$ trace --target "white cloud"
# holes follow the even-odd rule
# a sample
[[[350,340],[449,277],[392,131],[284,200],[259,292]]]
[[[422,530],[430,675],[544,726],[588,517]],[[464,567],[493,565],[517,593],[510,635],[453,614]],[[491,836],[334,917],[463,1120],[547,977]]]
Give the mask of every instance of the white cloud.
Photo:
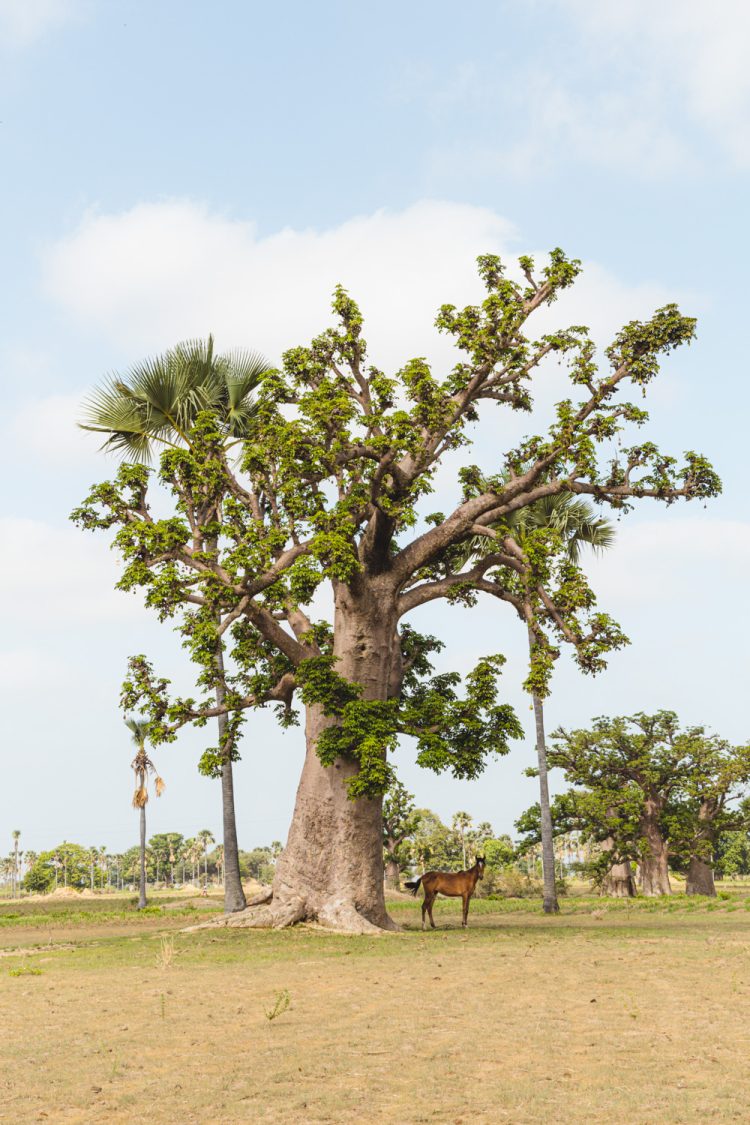
[[[492,180],[501,182],[509,175],[536,179],[561,166],[598,166],[642,181],[695,172],[696,166],[717,159],[717,147],[742,166],[750,164],[750,7],[746,0],[722,0],[713,6],[702,0],[527,0],[536,31],[533,45],[517,53],[506,47],[503,65],[458,59],[453,66],[439,68],[410,60],[391,82],[390,97],[397,101],[419,101],[434,118],[438,140],[428,156],[429,171],[442,183]],[[460,125],[454,142],[446,143],[445,117]]]
[[[48,294],[83,326],[130,350],[134,360],[185,338],[214,332],[220,347],[241,344],[262,350],[275,362],[286,347],[306,342],[331,322],[330,296],[339,281],[361,302],[372,361],[392,371],[413,355],[426,355],[443,365],[456,361],[449,341],[439,337],[433,325],[438,307],[448,300],[461,305],[482,297],[475,266],[475,255],[489,250],[513,257],[517,237],[510,222],[487,208],[424,200],[400,212],[379,211],[322,231],[286,229],[261,238],[251,223],[229,219],[188,200],[143,203],[119,214],[87,215],[75,231],[48,249],[43,261],[44,281]],[[627,319],[647,316],[670,296],[656,283],[628,287],[597,264],[590,265],[576,286],[540,319],[539,329],[566,323],[588,323],[600,338],[606,338]]]
[[[659,93],[653,82],[643,79],[635,89],[600,89],[593,98],[590,91],[574,91],[548,74],[537,73],[528,77],[525,99],[530,118],[523,140],[494,158],[509,165],[516,174],[531,175],[559,160],[563,154],[595,162],[615,171],[624,171],[643,177],[657,177],[689,164],[689,156],[682,143],[675,137],[666,121],[652,111],[659,100]]]
[[[83,13],[83,5],[80,0],[0,0],[0,46],[15,48],[27,47],[49,32],[65,24],[79,19]]]
[[[0,519],[0,587],[3,591],[3,616],[5,626],[43,626],[50,629],[91,622],[100,623],[131,619],[134,613],[141,612],[140,601],[113,589],[120,573],[114,552],[110,551],[101,537],[86,534],[73,527],[57,527],[38,520],[8,517]]]
[[[597,0],[559,0],[562,7],[576,20],[590,39],[592,55],[610,70],[616,83],[626,74],[631,92],[651,87],[652,106],[649,114],[642,100],[633,102],[641,125],[657,122],[664,114],[663,102],[675,97],[695,120],[709,130],[740,164],[750,163],[750,68],[746,65],[750,44],[750,7],[745,0],[727,0],[711,5],[702,0],[626,0],[606,5]]]
[[[378,340],[377,362],[394,367],[434,342],[434,316],[441,301],[479,296],[474,257],[490,248],[504,249],[512,238],[511,224],[485,208],[425,202],[398,213],[378,212],[324,231],[287,229],[259,238],[252,223],[230,220],[188,200],[141,204],[119,215],[88,215],[76,231],[51,249],[45,259],[46,290],[70,313],[115,341],[131,344],[137,353],[163,348],[179,339],[214,332],[221,346],[244,344],[264,350],[275,362],[285,348],[308,340],[330,322],[330,299],[335,284],[340,281],[358,298],[368,321],[370,337]]]

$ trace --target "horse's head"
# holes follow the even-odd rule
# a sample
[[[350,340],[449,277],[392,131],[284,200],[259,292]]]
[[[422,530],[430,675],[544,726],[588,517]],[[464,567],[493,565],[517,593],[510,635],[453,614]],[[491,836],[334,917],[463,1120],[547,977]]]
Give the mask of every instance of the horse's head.
[[[484,872],[485,866],[485,857],[477,857],[476,861],[476,865],[478,869],[478,878],[479,880],[483,879]]]

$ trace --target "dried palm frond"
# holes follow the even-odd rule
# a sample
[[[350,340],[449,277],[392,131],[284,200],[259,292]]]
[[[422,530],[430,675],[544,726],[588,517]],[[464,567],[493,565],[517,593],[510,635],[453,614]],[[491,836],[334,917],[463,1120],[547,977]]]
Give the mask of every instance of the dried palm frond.
[[[133,807],[139,809],[145,807],[148,801],[148,792],[145,785],[141,785],[135,790],[132,802]]]
[[[155,779],[155,788],[156,796],[159,798],[166,787],[166,785],[164,781],[161,777],[157,775]]]

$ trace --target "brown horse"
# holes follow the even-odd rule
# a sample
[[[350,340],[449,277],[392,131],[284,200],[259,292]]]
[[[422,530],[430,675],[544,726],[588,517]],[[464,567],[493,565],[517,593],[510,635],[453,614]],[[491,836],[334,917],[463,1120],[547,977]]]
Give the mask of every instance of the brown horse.
[[[431,928],[435,928],[432,912],[432,907],[438,894],[450,897],[463,897],[463,918],[462,925],[466,928],[470,901],[475,890],[477,882],[483,878],[485,863],[484,857],[478,857],[473,867],[467,871],[455,872],[431,871],[424,874],[415,880],[408,881],[404,884],[416,896],[420,883],[424,889],[424,898],[422,906],[422,929],[425,929],[425,913],[429,914]]]

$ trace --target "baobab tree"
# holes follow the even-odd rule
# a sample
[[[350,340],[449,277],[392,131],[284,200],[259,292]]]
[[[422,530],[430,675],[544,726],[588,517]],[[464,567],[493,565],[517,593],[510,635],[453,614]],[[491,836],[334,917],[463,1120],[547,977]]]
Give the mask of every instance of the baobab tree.
[[[604,893],[621,896],[635,894],[631,863],[638,862],[642,889],[646,895],[670,894],[669,862],[686,872],[686,893],[715,895],[713,859],[722,834],[750,827],[750,745],[733,746],[702,726],[680,727],[675,713],[663,711],[653,715],[595,719],[588,730],[554,732],[549,765],[562,768],[568,781],[577,787],[555,797],[551,810],[555,836],[576,831],[584,841],[595,844],[597,854],[586,864]],[[526,810],[516,823],[526,847],[537,845],[540,839],[539,805]]]
[[[405,618],[440,598],[469,608],[482,596],[511,604],[520,564],[511,542],[492,529],[513,512],[561,492],[587,496],[621,510],[642,497],[664,502],[714,496],[721,486],[706,458],[689,451],[681,464],[645,439],[609,455],[621,429],[646,424],[647,412],[619,396],[628,383],[642,392],[658,373],[660,357],[693,338],[695,322],[668,304],[645,322],[632,321],[614,336],[601,372],[592,341],[580,326],[532,336],[528,322],[575,281],[580,265],[556,249],[539,270],[529,257],[519,259],[520,280],[510,279],[498,258],[487,254],[478,260],[487,295],[479,306],[442,306],[436,326],[453,338],[459,352],[456,366],[439,377],[424,359],[410,359],[394,377],[369,364],[359,307],[341,287],[334,294],[335,327],[285,354],[283,371],[267,375],[237,468],[228,463],[223,434],[209,411],[198,415],[187,446],[162,453],[158,480],[175,502],[169,517],[155,518],[148,504],[152,475],[144,465],[123,465],[114,481],[95,487],[73,517],[83,528],[117,528],[115,542],[126,564],[120,587],[144,589],[147,601],[169,613],[183,612],[191,652],[207,669],[214,658],[218,613],[232,641],[233,679],[225,701],[175,698],[144,656],[131,659],[122,705],[145,710],[155,739],[173,739],[179,727],[225,713],[235,733],[248,710],[271,703],[284,723],[295,722],[295,700],[304,705],[307,748],[289,838],[277,865],[269,902],[241,917],[244,924],[283,925],[309,918],[354,933],[394,927],[385,909],[382,873],[382,795],[394,778],[388,755],[401,735],[414,737],[419,764],[463,778],[478,777],[489,754],[505,751],[521,729],[511,709],[497,700],[502,654],[484,656],[461,684],[456,674],[434,675],[429,659],[439,643],[410,629]],[[425,501],[445,454],[469,444],[469,429],[491,409],[532,410],[532,378],[550,355],[566,363],[572,395],[559,403],[552,426],[499,456],[494,476],[464,463],[449,513],[425,511]],[[607,616],[594,611],[592,593],[582,579],[551,565],[535,606],[534,632],[568,644],[582,668],[593,671],[622,636]],[[475,563],[460,565],[464,544],[479,533],[492,538],[497,549]],[[546,644],[535,647],[530,675],[542,684],[549,672]],[[316,594],[327,585],[334,607],[331,621],[315,619]]]

